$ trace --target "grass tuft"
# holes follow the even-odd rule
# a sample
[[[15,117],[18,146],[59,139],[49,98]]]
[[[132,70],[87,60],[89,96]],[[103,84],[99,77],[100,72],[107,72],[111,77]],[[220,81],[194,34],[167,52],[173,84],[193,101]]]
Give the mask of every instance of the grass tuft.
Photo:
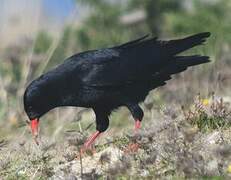
[[[229,104],[229,103],[224,102],[223,98],[219,97],[215,97],[214,93],[210,98],[206,99],[202,99],[200,95],[196,96],[196,97],[192,106],[188,112],[184,111],[185,117],[191,124],[195,126],[201,130],[205,131],[224,128],[225,129],[231,127],[231,110]]]

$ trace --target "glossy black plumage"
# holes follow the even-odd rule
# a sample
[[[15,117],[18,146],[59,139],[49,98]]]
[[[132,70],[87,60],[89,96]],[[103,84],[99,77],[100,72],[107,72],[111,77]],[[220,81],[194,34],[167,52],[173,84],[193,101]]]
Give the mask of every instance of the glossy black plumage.
[[[108,117],[112,111],[120,106],[127,106],[135,119],[142,120],[143,112],[138,103],[143,101],[149,92],[151,90],[165,84],[167,80],[171,79],[171,75],[184,71],[187,67],[209,62],[208,56],[177,56],[177,54],[198,45],[202,44],[211,33],[201,33],[183,39],[167,41],[160,41],[155,38],[149,38],[146,36],[136,40],[115,47],[98,50],[94,50],[81,53],[74,55],[66,60],[60,65],[54,69],[44,74],[32,82],[27,88],[24,95],[24,105],[27,116],[31,119],[40,117],[53,108],[61,106],[75,106],[91,108],[95,111],[96,117],[97,130],[101,132],[105,131],[109,125],[109,121]]]

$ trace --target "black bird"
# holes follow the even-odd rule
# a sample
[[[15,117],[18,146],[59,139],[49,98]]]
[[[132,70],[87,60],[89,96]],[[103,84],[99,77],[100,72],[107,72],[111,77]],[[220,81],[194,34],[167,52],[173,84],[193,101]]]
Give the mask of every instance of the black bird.
[[[52,109],[61,106],[73,106],[91,108],[94,110],[96,117],[96,126],[97,132],[92,135],[85,143],[85,147],[89,147],[100,133],[104,132],[109,127],[109,116],[112,111],[121,106],[126,106],[130,111],[136,123],[135,124],[136,129],[140,128],[140,123],[143,117],[143,112],[138,103],[143,101],[150,91],[160,86],[166,85],[166,81],[171,80],[171,75],[182,72],[191,66],[209,62],[209,57],[197,55],[189,56],[178,56],[178,54],[195,46],[203,44],[210,35],[210,32],[201,33],[182,39],[163,41],[145,36],[130,42],[110,48],[88,51],[73,55],[64,61],[64,63],[37,78],[29,84],[25,91],[24,98],[24,108],[31,122],[32,134],[37,138],[38,130],[38,126],[39,118]]]

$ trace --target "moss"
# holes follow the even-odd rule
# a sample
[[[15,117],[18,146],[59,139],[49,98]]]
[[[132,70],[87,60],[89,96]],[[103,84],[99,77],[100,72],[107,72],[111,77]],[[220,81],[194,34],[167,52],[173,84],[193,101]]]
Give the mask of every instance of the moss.
[[[129,140],[128,138],[124,136],[125,137],[118,137],[114,138],[114,140],[110,143],[103,144],[99,145],[96,146],[96,151],[99,152],[105,149],[111,145],[112,144],[119,148],[119,149],[123,149],[125,147],[129,144]]]
[[[205,176],[200,179],[204,180],[223,180],[227,179],[223,176]]]

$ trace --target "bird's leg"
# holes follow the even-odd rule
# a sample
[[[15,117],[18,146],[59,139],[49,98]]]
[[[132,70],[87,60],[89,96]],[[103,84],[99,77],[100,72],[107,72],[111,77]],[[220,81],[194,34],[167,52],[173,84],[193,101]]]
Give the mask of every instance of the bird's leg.
[[[141,120],[137,119],[135,121],[135,134],[141,127]]]
[[[84,148],[87,149],[92,145],[95,140],[101,133],[100,131],[96,131],[95,133],[90,136],[84,144]]]
[[[141,127],[141,123],[143,116],[143,112],[141,108],[140,109],[139,105],[135,104],[136,105],[132,104],[131,106],[131,103],[128,107],[132,114],[135,121],[135,127],[134,132],[135,138],[137,138],[136,136]],[[129,144],[124,151],[126,153],[132,153],[137,152],[140,146],[137,142],[132,142],[132,143]],[[136,139],[134,140],[136,141]]]
[[[90,150],[88,151],[92,153],[89,154],[93,154],[94,153],[94,149],[91,149],[91,147],[94,142],[101,133],[100,131],[97,131],[91,135],[86,141],[83,146],[80,150],[80,155],[76,156],[78,157],[83,155],[87,152],[86,151]]]
[[[137,132],[141,127],[141,122],[143,118],[143,114],[144,114],[142,109],[140,108],[138,104],[130,104],[129,103],[128,108],[130,111],[135,121],[135,133],[137,133]]]
[[[137,152],[140,147],[140,145],[138,143],[134,142],[133,142],[129,144],[124,151],[126,153],[132,153]],[[136,136],[138,133],[141,127],[141,121],[138,119],[136,119],[135,122],[134,135]]]
[[[105,111],[102,111],[104,112],[97,110],[99,109],[94,109],[96,116],[96,127],[97,131],[88,138],[81,149],[80,153],[82,154],[86,152],[86,150],[90,150],[94,153],[95,152],[91,150],[91,146],[99,135],[103,133],[102,132],[106,131],[107,127],[108,129],[109,124],[109,120],[107,114],[109,114]]]

